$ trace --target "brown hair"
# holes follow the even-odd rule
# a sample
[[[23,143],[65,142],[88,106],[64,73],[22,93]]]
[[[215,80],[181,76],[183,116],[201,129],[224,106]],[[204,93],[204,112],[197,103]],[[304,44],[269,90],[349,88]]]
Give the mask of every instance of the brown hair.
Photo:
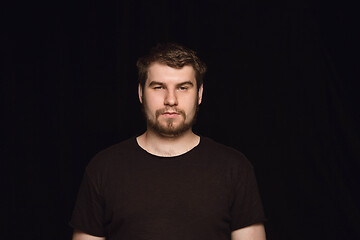
[[[168,66],[174,68],[179,69],[187,65],[192,66],[195,72],[196,83],[198,89],[202,84],[204,75],[206,71],[206,67],[205,63],[200,60],[196,54],[196,52],[186,47],[176,43],[162,43],[164,44],[159,44],[152,48],[148,54],[138,59],[137,63],[138,73],[138,78],[140,86],[144,88],[147,78],[147,74],[149,66],[153,63],[157,62]]]

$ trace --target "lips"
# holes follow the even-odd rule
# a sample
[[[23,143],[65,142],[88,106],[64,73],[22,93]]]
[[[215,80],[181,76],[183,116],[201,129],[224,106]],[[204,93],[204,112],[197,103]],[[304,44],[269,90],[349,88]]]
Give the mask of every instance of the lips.
[[[180,115],[184,117],[185,119],[185,112],[179,109],[163,109],[156,111],[156,117],[163,116],[169,118],[174,118],[180,116]]]
[[[173,118],[178,116],[180,114],[176,112],[165,112],[163,113],[162,114],[162,115],[169,118]]]
[[[161,114],[168,115],[179,115],[179,113],[175,112],[165,112]]]

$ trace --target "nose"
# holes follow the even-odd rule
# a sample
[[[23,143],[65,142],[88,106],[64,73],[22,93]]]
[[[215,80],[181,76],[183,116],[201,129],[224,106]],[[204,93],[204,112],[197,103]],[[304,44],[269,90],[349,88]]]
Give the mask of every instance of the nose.
[[[164,104],[168,106],[177,106],[178,104],[177,96],[176,95],[175,91],[167,91],[164,101]]]

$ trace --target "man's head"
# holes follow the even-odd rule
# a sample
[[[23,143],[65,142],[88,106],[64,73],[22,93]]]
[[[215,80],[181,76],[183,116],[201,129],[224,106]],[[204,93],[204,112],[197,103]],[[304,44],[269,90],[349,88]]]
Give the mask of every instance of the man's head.
[[[148,130],[152,130],[158,134],[169,137],[176,137],[189,130],[190,130],[195,121],[198,107],[202,100],[203,84],[203,76],[206,70],[206,65],[199,60],[194,51],[177,44],[172,43],[170,44],[161,44],[152,49],[148,55],[139,59],[137,63],[139,74],[139,98],[142,103],[147,122]]]
[[[150,50],[148,54],[140,58],[137,62],[138,74],[138,78],[140,86],[144,87],[146,81],[148,76],[148,72],[150,65],[156,62],[166,65],[173,68],[178,69],[182,68],[185,66],[192,66],[195,72],[197,86],[198,90],[203,83],[203,78],[207,69],[205,64],[200,60],[196,54],[196,52],[186,47],[176,43],[166,43],[164,44],[159,44]]]

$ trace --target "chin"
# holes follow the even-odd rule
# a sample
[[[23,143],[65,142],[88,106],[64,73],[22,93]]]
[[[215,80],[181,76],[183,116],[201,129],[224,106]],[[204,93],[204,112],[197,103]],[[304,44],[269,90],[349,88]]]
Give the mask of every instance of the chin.
[[[162,125],[153,125],[152,128],[155,132],[162,136],[167,137],[177,137],[183,134],[189,130],[190,128],[191,130],[191,125],[181,124],[179,125],[178,125],[170,127],[167,124],[166,126]]]

